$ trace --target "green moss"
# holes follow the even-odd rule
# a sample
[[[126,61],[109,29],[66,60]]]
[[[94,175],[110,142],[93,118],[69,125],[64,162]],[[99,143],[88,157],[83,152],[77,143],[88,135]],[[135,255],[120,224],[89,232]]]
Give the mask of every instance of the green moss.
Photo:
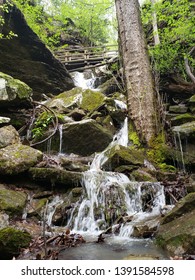
[[[149,147],[150,147],[147,151],[147,156],[149,160],[150,161],[154,163],[159,168],[165,171],[175,171],[175,168],[171,165],[167,165],[166,161],[170,161],[170,158],[172,158],[172,154],[170,149],[166,144],[165,134],[162,132],[156,137],[150,140]]]
[[[195,116],[191,115],[193,114],[185,113],[187,114],[182,114],[174,117],[174,118],[171,119],[171,124],[174,126],[183,124],[187,122],[190,122],[195,120]]]
[[[130,121],[128,128],[128,134],[129,142],[130,140],[133,144],[134,145],[138,147],[142,146],[141,145],[138,134],[137,133],[134,127],[133,126],[133,125]]]
[[[31,239],[31,237],[29,233],[22,231],[9,227],[0,230],[0,255],[1,259],[9,259],[13,257],[19,255],[21,249],[29,246]]]
[[[105,96],[100,92],[96,91],[86,90],[83,93],[83,97],[81,103],[81,108],[88,111],[92,111],[94,110],[101,105],[104,101]]]
[[[14,191],[13,190],[1,189],[0,192],[0,210],[4,210],[7,213],[12,216],[17,215],[21,215],[25,206],[26,201],[27,197],[25,193]]]

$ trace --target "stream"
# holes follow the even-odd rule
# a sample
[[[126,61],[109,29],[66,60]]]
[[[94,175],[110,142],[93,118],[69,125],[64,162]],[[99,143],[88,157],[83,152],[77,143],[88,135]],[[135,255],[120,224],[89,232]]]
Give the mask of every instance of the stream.
[[[70,215],[67,228],[71,229],[71,233],[81,234],[87,242],[78,247],[68,249],[60,252],[59,259],[76,259],[80,260],[84,259],[99,260],[103,259],[107,260],[126,259],[166,259],[168,258],[164,252],[156,246],[152,239],[145,236],[145,238],[136,238],[137,231],[144,226],[157,229],[161,212],[165,204],[164,188],[160,183],[142,182],[130,181],[126,174],[116,172],[104,171],[103,166],[107,159],[111,149],[116,149],[120,146],[128,147],[128,123],[127,117],[118,132],[114,135],[113,140],[103,152],[96,154],[92,162],[88,171],[83,172],[82,186],[84,191],[81,199],[75,205]],[[73,76],[76,80],[75,85],[85,88],[89,88],[93,86],[94,77],[86,81],[81,73],[74,73]],[[122,108],[126,108],[126,104],[119,100],[116,100],[116,105]],[[51,224],[52,214],[49,214],[49,221]],[[101,235],[101,242],[96,242]],[[54,201],[60,203],[59,198]],[[122,219],[117,221],[117,217]]]

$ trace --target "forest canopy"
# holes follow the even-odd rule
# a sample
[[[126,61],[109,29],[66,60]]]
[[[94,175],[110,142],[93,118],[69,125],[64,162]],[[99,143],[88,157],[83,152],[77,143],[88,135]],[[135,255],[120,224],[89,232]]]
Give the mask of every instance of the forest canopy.
[[[96,45],[106,45],[117,44],[117,27],[115,9],[115,0],[25,0],[10,0],[9,2],[14,3],[22,10],[29,25],[33,30],[50,49],[54,49],[67,46],[64,39],[71,37],[81,39],[77,41],[87,46]],[[195,65],[193,49],[195,45],[195,15],[195,3],[191,0],[147,0],[142,2],[141,8],[142,20],[148,43],[151,60],[156,71],[163,75],[167,73],[178,73],[188,80],[184,63],[186,58],[192,73]],[[159,44],[155,46],[154,41],[155,34],[152,27],[154,16],[156,16],[156,25],[159,38]],[[3,25],[3,18],[1,15],[3,9],[7,12],[9,6],[5,5],[0,7],[0,27]],[[0,28],[0,38],[3,38]],[[9,38],[15,35],[11,32]]]

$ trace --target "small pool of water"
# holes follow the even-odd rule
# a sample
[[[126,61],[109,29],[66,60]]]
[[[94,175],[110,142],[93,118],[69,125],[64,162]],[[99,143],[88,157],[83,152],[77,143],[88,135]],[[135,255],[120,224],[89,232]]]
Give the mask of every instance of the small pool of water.
[[[169,257],[160,249],[156,246],[152,240],[148,239],[134,239],[114,237],[110,237],[106,238],[104,242],[98,243],[94,240],[88,240],[84,237],[87,242],[77,247],[69,248],[63,251],[59,255],[59,259],[62,260],[111,260],[134,259],[158,259],[165,260]]]

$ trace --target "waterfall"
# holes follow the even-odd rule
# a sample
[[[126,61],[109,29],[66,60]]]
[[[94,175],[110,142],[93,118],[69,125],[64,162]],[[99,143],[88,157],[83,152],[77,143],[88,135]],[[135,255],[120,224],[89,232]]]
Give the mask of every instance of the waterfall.
[[[96,154],[90,168],[90,170],[83,173],[82,185],[85,192],[81,203],[77,203],[71,215],[68,225],[70,227],[75,231],[84,231],[94,234],[106,229],[114,224],[118,217],[128,216],[132,216],[132,222],[128,223],[121,227],[119,234],[121,236],[130,236],[133,228],[133,224],[149,216],[154,216],[160,213],[160,209],[165,205],[165,200],[163,187],[160,183],[138,182],[133,182],[124,174],[116,172],[107,172],[102,170],[102,166],[107,161],[109,150],[113,147],[119,145],[128,146],[128,124],[126,118],[123,125],[113,138],[113,140],[107,148],[103,152]],[[146,206],[147,202],[150,204],[148,208]]]
[[[80,87],[82,87],[84,89],[93,89],[94,84],[95,80],[95,78],[93,74],[94,73],[90,73],[90,77],[88,77],[88,79],[85,78],[83,73],[81,72],[73,72],[72,75],[75,85],[75,86]]]

